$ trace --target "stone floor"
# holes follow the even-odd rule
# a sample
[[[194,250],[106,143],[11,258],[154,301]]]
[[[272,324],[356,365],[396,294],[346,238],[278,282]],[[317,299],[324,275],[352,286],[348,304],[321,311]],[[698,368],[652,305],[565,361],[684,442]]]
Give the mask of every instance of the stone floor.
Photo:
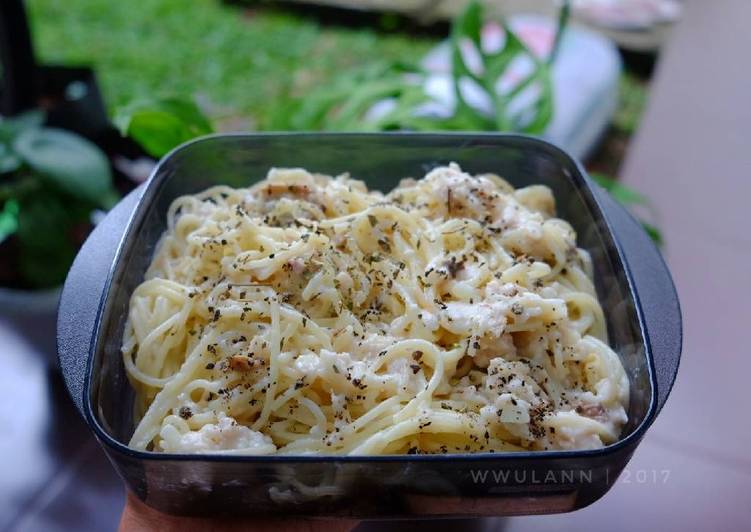
[[[657,205],[666,242],[665,254],[674,276],[683,306],[685,334],[682,364],[677,383],[666,406],[617,484],[601,501],[579,512],[564,515],[409,525],[409,529],[422,528],[440,529],[461,524],[462,528],[490,530],[654,530],[742,530],[751,526],[751,474],[748,376],[751,372],[751,350],[744,335],[751,315],[751,285],[746,278],[751,265],[751,234],[746,209],[751,192],[751,72],[746,55],[751,48],[751,4],[746,0],[688,1],[686,12],[661,60],[647,114],[625,166],[624,179],[647,194]],[[54,352],[54,319],[32,323],[20,316],[0,317],[0,387],[6,396],[0,403],[0,530],[113,530],[117,524],[125,495],[122,486],[70,402],[55,367],[49,362]],[[369,522],[361,529],[379,528]]]

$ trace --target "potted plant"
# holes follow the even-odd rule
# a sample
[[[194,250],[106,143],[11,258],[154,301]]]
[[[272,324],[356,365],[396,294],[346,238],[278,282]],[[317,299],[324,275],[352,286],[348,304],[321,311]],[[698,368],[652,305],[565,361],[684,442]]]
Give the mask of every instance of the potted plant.
[[[69,131],[44,126],[44,115],[39,112],[30,112],[17,117],[0,119],[0,314],[34,313],[54,314],[60,288],[79,246],[83,243],[98,215],[115,204],[120,197],[113,186],[113,178],[108,158],[95,144]]]

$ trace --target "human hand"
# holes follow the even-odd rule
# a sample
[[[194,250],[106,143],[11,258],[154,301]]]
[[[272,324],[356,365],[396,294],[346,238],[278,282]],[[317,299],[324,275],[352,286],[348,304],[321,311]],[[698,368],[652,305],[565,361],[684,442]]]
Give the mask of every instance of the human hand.
[[[244,531],[251,530],[261,532],[346,532],[355,527],[358,521],[348,520],[330,520],[282,518],[278,519],[268,518],[216,518],[179,517],[162,513],[147,506],[129,491],[119,527],[119,532],[145,532],[149,531],[170,532],[195,532],[199,531],[226,532]]]

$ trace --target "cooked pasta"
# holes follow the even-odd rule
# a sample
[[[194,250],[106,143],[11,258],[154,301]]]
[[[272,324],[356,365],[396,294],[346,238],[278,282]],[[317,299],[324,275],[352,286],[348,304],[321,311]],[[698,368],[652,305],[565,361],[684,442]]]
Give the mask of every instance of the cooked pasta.
[[[421,180],[407,179],[386,196],[345,175],[332,178],[298,169],[271,169],[266,179],[245,190],[220,186],[176,199],[167,213],[167,224],[145,278],[132,294],[122,348],[125,369],[136,392],[135,418],[138,422],[129,445],[135,449],[174,453],[289,454],[344,454],[355,455],[488,452],[595,448],[616,441],[626,418],[630,384],[617,354],[607,344],[604,316],[594,289],[590,256],[576,245],[576,235],[568,223],[555,217],[554,198],[547,187],[536,185],[516,190],[496,175],[469,175],[454,164],[434,169]]]

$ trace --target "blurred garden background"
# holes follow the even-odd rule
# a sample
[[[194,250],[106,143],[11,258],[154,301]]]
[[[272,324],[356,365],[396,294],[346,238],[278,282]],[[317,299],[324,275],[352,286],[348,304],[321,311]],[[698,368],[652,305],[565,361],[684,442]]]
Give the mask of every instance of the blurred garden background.
[[[274,115],[288,105],[292,96],[300,95],[330,80],[343,70],[385,60],[418,59],[436,42],[436,38],[380,30],[390,19],[384,16],[381,27],[349,28],[335,24],[325,25],[321,20],[302,11],[252,2],[231,4],[210,0],[140,0],[136,2],[104,2],[96,0],[32,0],[28,5],[40,57],[45,62],[91,64],[96,70],[110,111],[138,99],[172,95],[197,99],[212,118],[229,129],[266,129],[273,127]]]
[[[592,176],[620,201],[637,210],[652,238],[662,242],[648,197],[617,182],[619,167],[646,105],[649,80],[661,44],[659,37],[681,14],[674,0],[627,0],[623,10],[617,0],[502,0],[421,1],[359,0],[286,1],[220,0],[112,2],[96,0],[12,0],[2,5],[4,80],[0,134],[0,292],[59,288],[80,244],[109,208],[147,177],[155,161],[176,146],[204,133],[237,131],[459,131],[514,132],[542,136],[585,162]],[[48,307],[55,303],[54,293],[46,299]]]
[[[348,70],[399,62],[417,63],[450,32],[448,20],[435,20],[425,24],[397,12],[366,12],[284,2],[193,0],[142,0],[135,2],[104,2],[97,0],[29,0],[28,8],[39,59],[48,63],[93,65],[111,115],[118,109],[140,99],[173,96],[195,100],[220,131],[284,129],[297,100],[330,84]],[[606,173],[615,173],[629,137],[636,129],[646,101],[649,77],[656,49],[630,55],[619,81],[619,103],[601,151],[593,159]]]
[[[136,2],[103,2],[99,0],[29,0],[28,7],[38,53],[43,62],[92,65],[96,70],[109,108],[113,110],[140,97],[151,98],[154,94],[192,96],[198,98],[220,124],[225,120],[228,128],[265,129],[273,127],[275,114],[284,109],[291,99],[328,82],[345,69],[386,61],[417,61],[449,32],[446,23],[424,26],[396,13],[345,13],[331,9],[253,1],[223,3],[215,0],[140,0]],[[646,88],[642,77],[627,71],[622,76],[622,103],[614,124],[619,131],[630,132],[635,128],[645,99]]]

